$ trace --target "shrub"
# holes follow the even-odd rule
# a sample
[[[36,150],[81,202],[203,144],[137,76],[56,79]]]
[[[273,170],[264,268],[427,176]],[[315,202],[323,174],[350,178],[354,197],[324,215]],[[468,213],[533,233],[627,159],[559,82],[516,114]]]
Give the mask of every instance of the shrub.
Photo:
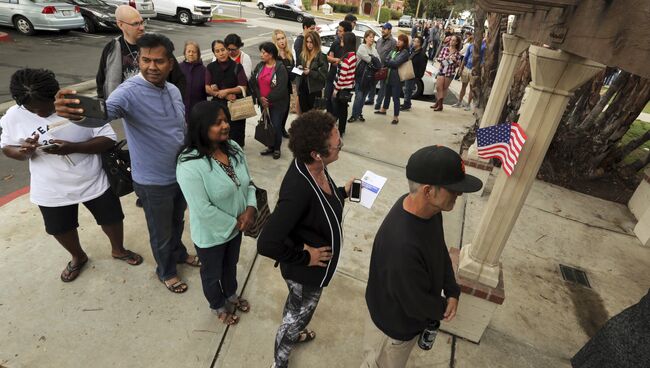
[[[302,2],[304,10],[311,10],[312,6],[312,0],[302,0]]]
[[[389,21],[390,19],[391,13],[390,9],[386,8],[387,7],[383,7],[380,9],[379,22],[380,23],[382,24]]]
[[[341,4],[328,2],[329,5],[332,6],[334,12],[337,13],[348,13],[357,14],[358,12],[358,7],[356,6],[349,5],[345,4]]]
[[[392,10],[391,9],[390,15],[390,19],[394,20],[398,20],[402,17],[403,13],[398,11]]]

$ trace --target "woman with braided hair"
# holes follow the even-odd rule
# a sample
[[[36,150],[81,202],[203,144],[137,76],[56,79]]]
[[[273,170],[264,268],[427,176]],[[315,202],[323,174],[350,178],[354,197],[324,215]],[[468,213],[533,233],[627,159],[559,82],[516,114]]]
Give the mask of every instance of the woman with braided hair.
[[[88,256],[81,247],[77,230],[78,225],[78,204],[86,206],[109,239],[112,247],[112,257],[124,261],[130,265],[140,265],[143,260],[141,256],[123,247],[123,213],[119,199],[111,190],[105,173],[102,168],[100,153],[109,149],[115,144],[116,136],[109,124],[93,129],[78,126],[55,114],[54,100],[59,86],[52,71],[41,69],[20,69],[11,76],[10,92],[16,103],[0,120],[1,127],[0,146],[7,157],[21,161],[29,160],[30,177],[30,200],[38,205],[44,220],[46,232],[54,237],[73,257],[59,277],[64,282],[70,282],[77,278],[84,266],[88,261]]]

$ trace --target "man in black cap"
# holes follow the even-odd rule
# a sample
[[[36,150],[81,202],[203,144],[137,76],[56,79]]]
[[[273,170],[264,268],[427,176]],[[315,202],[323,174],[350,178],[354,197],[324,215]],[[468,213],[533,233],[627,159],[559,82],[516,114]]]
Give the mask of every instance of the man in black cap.
[[[439,320],[451,321],[455,316],[460,289],[456,282],[452,265],[444,238],[442,219],[442,211],[451,211],[459,194],[479,191],[483,183],[477,178],[466,174],[461,156],[449,148],[441,146],[429,146],[416,151],[408,160],[406,171],[410,192],[400,197],[387,215],[376,235],[372,251],[366,297],[370,318],[366,323],[364,343],[365,360],[361,367],[393,368],[406,366],[410,353],[420,334],[431,324]]]

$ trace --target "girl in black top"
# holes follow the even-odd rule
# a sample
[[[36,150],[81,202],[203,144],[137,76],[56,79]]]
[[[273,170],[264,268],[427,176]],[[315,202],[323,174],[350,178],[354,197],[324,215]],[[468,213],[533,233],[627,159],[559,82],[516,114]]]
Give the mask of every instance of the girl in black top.
[[[286,68],[288,76],[288,94],[287,98],[290,100],[293,89],[293,82],[296,75],[292,71],[296,63],[291,49],[288,45],[287,38],[285,32],[277,28],[273,33],[272,39],[278,50],[278,59]],[[289,106],[285,113],[282,126],[282,134],[284,138],[289,138],[288,134],[286,130],[286,123],[291,107]]]
[[[351,186],[351,181],[344,187],[337,188],[327,170],[327,165],[337,160],[343,144],[333,116],[321,111],[313,110],[298,117],[291,125],[289,147],[295,156],[281,184],[278,202],[258,240],[258,252],[275,260],[279,263],[289,291],[283,314],[283,322],[277,332],[275,350],[275,367],[287,367],[290,353],[296,343],[309,341],[315,339],[315,333],[306,328],[312,317],[324,287],[328,285],[336,270],[340,257],[343,238],[342,227],[343,207]]]
[[[213,96],[213,100],[219,101],[226,105],[228,101],[232,101],[238,98],[242,98],[247,91],[247,79],[243,67],[239,64],[231,59],[223,41],[219,40],[212,41],[212,49],[216,57],[215,61],[207,65],[205,81],[205,90],[208,95]],[[242,147],[245,145],[245,127],[246,119],[230,121],[230,137]]]
[[[301,53],[298,59],[298,67],[302,69],[303,74],[299,76],[296,83],[298,91],[300,109],[302,113],[307,112],[313,108],[317,97],[322,99],[327,76],[329,64],[326,57],[321,50],[321,39],[317,32],[313,31],[308,31],[305,36]]]

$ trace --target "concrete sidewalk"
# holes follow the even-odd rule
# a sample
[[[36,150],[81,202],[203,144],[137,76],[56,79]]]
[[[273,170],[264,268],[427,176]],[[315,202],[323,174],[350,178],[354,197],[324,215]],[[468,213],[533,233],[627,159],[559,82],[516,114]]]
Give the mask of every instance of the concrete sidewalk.
[[[86,209],[80,209],[80,238],[91,259],[79,279],[64,285],[58,278],[69,257],[53,238],[45,235],[39,210],[24,195],[0,208],[3,225],[0,229],[0,278],[4,281],[0,299],[0,365],[4,367],[251,367],[268,367],[272,362],[274,338],[287,292],[283,279],[271,260],[255,256],[255,241],[244,237],[238,270],[241,291],[250,301],[253,309],[235,326],[226,329],[209,311],[201,289],[198,269],[180,266],[180,275],[190,284],[187,294],[173,295],[156,280],[143,212],[134,206],[134,195],[124,197],[126,247],[143,254],[145,263],[135,268],[111,259],[109,243]],[[440,332],[431,352],[414,349],[408,367],[569,367],[569,359],[607,319],[640,299],[650,283],[650,250],[642,247],[632,232],[634,219],[626,207],[537,181],[534,186],[502,257],[506,296],[479,345]],[[362,359],[363,323],[367,313],[364,295],[373,236],[391,205],[408,189],[403,168],[410,154],[424,145],[441,144],[457,148],[464,133],[474,120],[471,113],[445,106],[444,112],[433,113],[426,102],[415,101],[413,111],[401,114],[400,125],[390,125],[390,118],[366,111],[367,123],[349,123],[341,158],[329,168],[337,184],[370,170],[389,179],[371,211],[349,202],[344,213],[345,248],[338,274],[324,293],[311,326],[319,335],[313,343],[297,348],[292,356],[292,367],[358,367]],[[279,185],[291,158],[286,146],[280,161],[260,156],[261,145],[253,140],[255,119],[248,120],[246,153],[255,183],[268,190],[271,204],[275,203]],[[470,242],[488,197],[469,196],[462,196],[453,212],[444,214],[447,246],[459,247]],[[579,267],[588,273],[593,289],[576,288],[562,281],[558,263]],[[191,244],[187,225],[183,242]]]

